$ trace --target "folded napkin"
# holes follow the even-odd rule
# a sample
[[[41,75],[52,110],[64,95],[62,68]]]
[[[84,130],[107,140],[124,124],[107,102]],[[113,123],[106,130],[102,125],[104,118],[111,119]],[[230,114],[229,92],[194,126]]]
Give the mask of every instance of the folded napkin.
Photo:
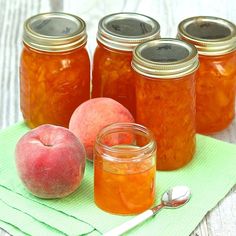
[[[19,123],[0,132],[0,227],[6,230],[13,235],[82,235],[97,236],[132,218],[132,216],[119,216],[106,213],[99,209],[93,202],[93,165],[89,162],[86,163],[86,169],[84,178],[81,185],[78,190],[69,196],[62,199],[48,200],[44,200],[33,196],[24,188],[17,175],[14,160],[14,151],[16,143],[22,135],[29,130],[24,123]],[[197,135],[197,150],[194,159],[186,166],[179,170],[169,172],[157,171],[157,203],[159,202],[163,192],[170,187],[176,185],[185,185],[189,186],[192,192],[192,197],[189,203],[178,209],[164,209],[155,216],[136,228],[129,232],[128,235],[159,235],[166,236],[179,235],[183,236],[188,235],[192,232],[202,219],[206,213],[214,207],[228,192],[233,187],[236,182],[236,145],[231,144],[220,141],[201,135]]]

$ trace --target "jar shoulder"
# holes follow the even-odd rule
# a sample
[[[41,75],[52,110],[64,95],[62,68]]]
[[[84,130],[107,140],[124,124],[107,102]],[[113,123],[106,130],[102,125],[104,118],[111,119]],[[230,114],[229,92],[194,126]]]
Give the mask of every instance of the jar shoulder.
[[[86,48],[79,48],[72,51],[62,52],[46,52],[34,50],[29,48],[25,46],[22,50],[21,57],[21,63],[32,64],[32,63],[40,65],[46,65],[53,64],[58,63],[56,62],[62,63],[66,61],[68,63],[79,63],[88,64],[89,62],[89,56]]]

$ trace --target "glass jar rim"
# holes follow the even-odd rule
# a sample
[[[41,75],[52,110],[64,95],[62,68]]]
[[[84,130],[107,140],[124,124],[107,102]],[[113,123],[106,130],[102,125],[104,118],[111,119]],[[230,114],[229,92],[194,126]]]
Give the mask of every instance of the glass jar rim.
[[[95,143],[95,150],[97,145],[103,149],[104,150],[112,154],[123,153],[121,154],[127,153],[127,149],[123,149],[115,147],[110,147],[107,145],[102,143],[101,140],[105,135],[117,132],[118,130],[123,129],[122,131],[127,131],[131,129],[135,129],[143,134],[148,138],[151,140],[148,143],[141,147],[137,147],[136,149],[129,150],[129,153],[134,154],[134,156],[129,158],[122,158],[116,157],[109,155],[104,154],[103,159],[109,160],[111,161],[122,162],[139,161],[150,158],[149,152],[150,153],[151,153],[155,150],[156,146],[156,143],[153,132],[147,128],[146,127],[136,123],[120,122],[116,122],[118,123],[113,123],[106,126],[101,130],[97,136]]]

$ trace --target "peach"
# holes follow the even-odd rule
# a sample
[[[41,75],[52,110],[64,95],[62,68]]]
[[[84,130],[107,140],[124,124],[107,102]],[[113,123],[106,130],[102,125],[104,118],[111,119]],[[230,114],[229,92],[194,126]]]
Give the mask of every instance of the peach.
[[[129,111],[122,105],[116,101],[110,98],[95,98],[87,101],[81,104],[73,113],[70,120],[69,125],[69,130],[73,132],[81,141],[84,145],[86,152],[88,160],[93,160],[93,149],[96,139],[97,135],[101,129],[110,124],[118,122],[134,122],[134,119]]]
[[[85,151],[83,146],[77,137],[67,129],[59,126],[49,125],[42,125],[30,131],[20,138],[16,146],[15,153],[15,160],[19,176],[26,188],[34,195],[43,198],[59,198],[67,196],[76,190],[79,186],[84,175],[85,163]]]

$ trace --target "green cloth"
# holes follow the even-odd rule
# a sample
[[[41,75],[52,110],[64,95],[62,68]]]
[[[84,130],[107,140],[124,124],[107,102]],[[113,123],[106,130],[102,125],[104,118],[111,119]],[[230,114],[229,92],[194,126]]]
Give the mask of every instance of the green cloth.
[[[99,209],[93,202],[93,165],[89,162],[86,163],[86,169],[84,178],[81,185],[78,190],[69,196],[62,199],[48,200],[40,199],[27,192],[17,175],[14,160],[14,152],[15,146],[20,137],[29,130],[24,123],[19,123],[0,132],[0,227],[6,230],[13,235],[82,235],[97,236],[132,218],[132,216],[119,216],[106,213]],[[159,203],[162,193],[171,186],[180,185],[185,185],[189,186],[192,192],[192,197],[189,203],[178,209],[163,209],[157,215],[131,231],[126,235],[148,235],[150,236],[155,235],[168,236],[179,235],[183,236],[191,234],[207,212],[213,208],[228,192],[232,188],[236,182],[236,145],[231,144],[220,141],[201,135],[197,135],[197,151],[193,160],[186,166],[179,170],[169,172],[157,171],[157,199],[156,203]]]

